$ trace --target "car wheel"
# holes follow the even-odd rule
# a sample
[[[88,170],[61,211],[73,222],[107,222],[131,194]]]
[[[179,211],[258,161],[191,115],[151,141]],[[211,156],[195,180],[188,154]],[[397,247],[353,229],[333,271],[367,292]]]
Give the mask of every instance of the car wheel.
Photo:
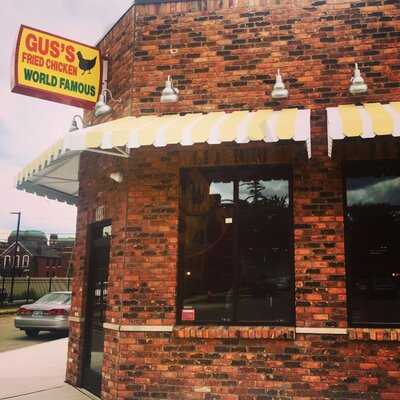
[[[39,330],[35,329],[29,329],[25,330],[26,335],[29,337],[37,337],[39,333]]]

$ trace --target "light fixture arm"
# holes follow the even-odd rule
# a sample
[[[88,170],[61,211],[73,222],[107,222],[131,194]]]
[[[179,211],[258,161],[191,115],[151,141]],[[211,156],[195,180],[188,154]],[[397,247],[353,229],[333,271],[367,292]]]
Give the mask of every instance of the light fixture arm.
[[[115,102],[121,103],[122,99],[121,98],[115,99],[112,94],[111,90],[107,88],[104,88],[101,93],[101,96],[104,96],[104,102],[106,102],[106,95],[109,94],[111,100]]]
[[[80,119],[81,122],[83,127],[87,126],[86,125],[81,115],[74,115],[72,119],[73,119],[74,122],[77,118]]]
[[[69,130],[69,132],[73,132],[78,130],[80,129],[77,122],[77,119],[80,119],[82,126],[82,128],[86,128],[87,126],[84,121],[82,117],[83,116],[78,115],[74,115],[72,118],[71,126]]]

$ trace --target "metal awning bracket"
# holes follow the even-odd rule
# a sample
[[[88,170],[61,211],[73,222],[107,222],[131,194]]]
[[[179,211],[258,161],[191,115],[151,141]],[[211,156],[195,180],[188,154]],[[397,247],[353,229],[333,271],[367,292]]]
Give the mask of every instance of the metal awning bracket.
[[[116,152],[104,150],[96,149],[86,149],[85,151],[102,154],[120,157],[124,158],[128,158],[130,157],[129,154],[120,149],[116,147],[112,148],[118,151],[116,151]]]

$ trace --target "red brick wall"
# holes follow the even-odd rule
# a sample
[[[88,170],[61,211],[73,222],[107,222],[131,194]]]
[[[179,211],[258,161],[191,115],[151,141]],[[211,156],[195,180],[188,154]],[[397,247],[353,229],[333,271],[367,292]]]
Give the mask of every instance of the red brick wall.
[[[67,381],[78,384],[82,357],[82,321],[85,313],[86,237],[88,226],[93,221],[96,207],[104,204],[107,217],[113,220],[109,300],[106,322],[126,326],[175,324],[176,271],[178,238],[179,169],[185,166],[254,164],[291,162],[294,173],[296,323],[298,327],[347,328],[341,158],[349,150],[343,149],[331,161],[327,156],[325,107],[358,102],[399,100],[400,65],[399,56],[400,3],[392,0],[357,1],[276,1],[258,0],[253,2],[183,2],[137,7],[135,24],[133,10],[129,11],[99,46],[111,57],[111,78],[109,86],[122,99],[111,118],[133,114],[273,108],[304,106],[312,109],[312,159],[307,162],[303,145],[287,147],[279,144],[217,145],[200,145],[190,148],[175,146],[133,150],[130,161],[95,155],[84,155],[81,164],[81,189],[78,210],[77,249],[74,273],[71,333]],[[304,399],[400,399],[399,331],[351,330],[349,335],[295,334],[289,329],[248,329],[238,333],[234,328],[176,329],[171,333],[155,333],[106,331],[103,397],[107,399],[224,399],[229,400]],[[370,88],[367,95],[355,98],[348,93],[349,80],[356,60]],[[167,73],[173,76],[181,93],[180,102],[163,106],[159,100]],[[371,158],[396,157],[395,140],[389,148],[365,144],[357,150],[357,156]],[[270,95],[275,73],[279,66],[290,93],[289,98],[279,102],[271,101]],[[125,180],[118,185],[107,177],[114,170],[124,171]],[[87,114],[87,121],[102,122]],[[170,47],[179,51],[171,55]]]

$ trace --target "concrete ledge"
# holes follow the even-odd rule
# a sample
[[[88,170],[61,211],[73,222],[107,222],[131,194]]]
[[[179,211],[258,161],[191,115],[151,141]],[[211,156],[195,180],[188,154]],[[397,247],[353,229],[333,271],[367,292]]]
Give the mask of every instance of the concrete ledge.
[[[85,318],[81,317],[77,317],[71,316],[69,317],[69,321],[74,322],[80,323],[85,321]]]
[[[103,323],[103,328],[105,329],[117,331],[120,331],[120,325],[116,324],[108,323]]]
[[[174,327],[172,326],[174,325],[121,325],[120,331],[129,332],[172,332]]]
[[[104,323],[103,326],[106,329],[123,332],[172,332],[174,327],[172,326],[174,325],[123,325],[108,323]]]
[[[314,334],[335,335],[345,335],[349,334],[347,328],[335,328],[323,327],[319,328],[313,327],[296,327],[296,334]]]

